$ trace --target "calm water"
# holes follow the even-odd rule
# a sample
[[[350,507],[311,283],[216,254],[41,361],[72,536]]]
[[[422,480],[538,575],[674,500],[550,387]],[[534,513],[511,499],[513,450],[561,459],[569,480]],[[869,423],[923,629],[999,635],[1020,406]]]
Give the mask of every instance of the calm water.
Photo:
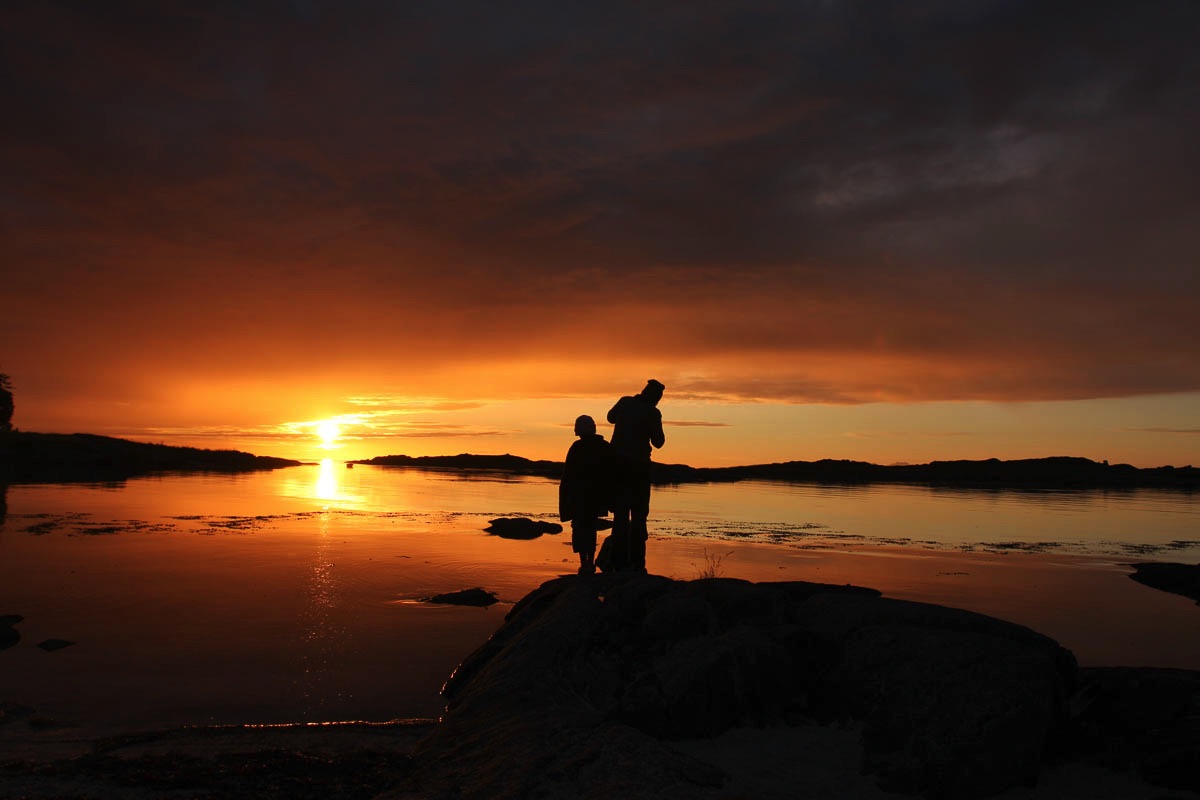
[[[510,604],[549,578],[574,570],[566,535],[513,542],[484,534],[488,519],[502,515],[555,519],[557,486],[543,479],[463,478],[456,475],[328,464],[239,476],[194,475],[144,478],[117,485],[9,487],[0,541],[0,614],[21,614],[20,642],[0,652],[0,702],[27,706],[62,729],[121,730],[183,724],[346,720],[436,716],[442,707],[436,692],[455,665],[498,627]],[[891,596],[970,608],[1034,627],[1072,648],[1083,663],[1200,668],[1200,608],[1187,599],[1149,589],[1128,579],[1130,560],[1200,561],[1200,498],[1186,494],[1154,492],[991,493],[894,486],[845,488],[759,483],[658,488],[653,499],[650,571],[687,579],[716,564],[721,574],[755,580],[812,580],[873,586]],[[430,606],[419,601],[430,594],[477,586],[497,592],[503,602],[488,609]],[[75,643],[50,653],[35,646],[51,638]]]

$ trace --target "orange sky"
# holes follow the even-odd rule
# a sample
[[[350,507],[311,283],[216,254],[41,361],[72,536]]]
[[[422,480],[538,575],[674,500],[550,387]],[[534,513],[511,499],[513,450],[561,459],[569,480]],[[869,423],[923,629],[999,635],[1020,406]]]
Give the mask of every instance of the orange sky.
[[[0,21],[3,90],[11,113],[0,143],[4,171],[0,367],[15,384],[19,428],[90,432],[310,458],[473,451],[561,458],[577,412],[601,417],[613,400],[655,377],[667,384],[668,460],[703,465],[830,457],[882,462],[1069,454],[1146,465],[1200,463],[1200,339],[1191,334],[1200,302],[1198,158],[1200,59],[1190,41],[1197,6],[1159,1],[1120,10],[1080,2],[1066,16],[1037,4],[939,3],[865,14],[858,3],[789,8],[748,3],[679,10],[616,5],[596,11],[538,3],[518,14],[476,4],[305,3],[181,12],[126,4],[24,3]],[[322,450],[313,429],[329,418],[343,417],[341,448]]]

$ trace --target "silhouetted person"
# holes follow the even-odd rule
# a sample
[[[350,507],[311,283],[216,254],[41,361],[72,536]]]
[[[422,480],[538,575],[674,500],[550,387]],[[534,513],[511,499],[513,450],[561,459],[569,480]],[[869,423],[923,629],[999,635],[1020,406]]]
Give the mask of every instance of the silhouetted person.
[[[616,491],[612,540],[613,568],[645,571],[645,554],[650,494],[650,469],[652,448],[661,448],[665,442],[661,413],[656,407],[666,389],[662,383],[652,378],[638,395],[622,397],[607,414],[607,420],[614,425],[611,443],[616,461]]]
[[[580,559],[579,574],[595,573],[595,553],[599,518],[608,516],[613,500],[613,460],[609,443],[597,433],[595,421],[589,415],[581,415],[575,420],[574,431],[579,438],[568,450],[559,493],[559,516],[562,521],[572,521],[572,547]]]

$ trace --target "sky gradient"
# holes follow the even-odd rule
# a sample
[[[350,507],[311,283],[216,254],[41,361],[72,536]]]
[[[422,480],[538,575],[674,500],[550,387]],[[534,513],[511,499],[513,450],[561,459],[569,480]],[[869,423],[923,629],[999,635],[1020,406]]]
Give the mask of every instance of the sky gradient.
[[[0,225],[0,370],[13,378],[20,429],[94,433],[307,458],[478,451],[561,459],[578,412],[601,418],[613,401],[654,377],[666,383],[667,461],[711,466],[830,457],[881,462],[1073,454],[1145,465],[1200,463],[1200,52],[1197,2],[763,2],[658,4],[289,2],[39,2],[8,3],[1,17]],[[322,449],[319,422],[340,420],[340,440]]]

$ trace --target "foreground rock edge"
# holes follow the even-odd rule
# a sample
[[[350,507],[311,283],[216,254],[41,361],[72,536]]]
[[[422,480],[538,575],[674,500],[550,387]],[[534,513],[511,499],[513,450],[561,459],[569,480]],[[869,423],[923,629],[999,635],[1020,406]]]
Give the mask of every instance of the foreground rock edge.
[[[755,584],[725,578],[683,582],[656,577],[620,575],[554,579],[528,595],[510,611],[502,628],[460,666],[447,684],[448,712],[415,752],[417,780],[428,797],[723,797],[730,778],[711,762],[688,756],[689,742],[744,731],[854,730],[861,743],[859,773],[868,775],[879,791],[949,798],[987,797],[1035,784],[1050,764],[1081,758],[1117,770],[1146,770],[1146,753],[1165,744],[1138,731],[1136,718],[1096,702],[1166,672],[1157,724],[1170,723],[1169,751],[1147,777],[1161,785],[1195,791],[1187,771],[1200,731],[1186,719],[1198,709],[1200,674],[1184,671],[1134,670],[1097,688],[1094,670],[1079,670],[1070,651],[1028,628],[970,612],[885,598],[872,589],[795,582]],[[1081,709],[1079,687],[1092,692]]]

